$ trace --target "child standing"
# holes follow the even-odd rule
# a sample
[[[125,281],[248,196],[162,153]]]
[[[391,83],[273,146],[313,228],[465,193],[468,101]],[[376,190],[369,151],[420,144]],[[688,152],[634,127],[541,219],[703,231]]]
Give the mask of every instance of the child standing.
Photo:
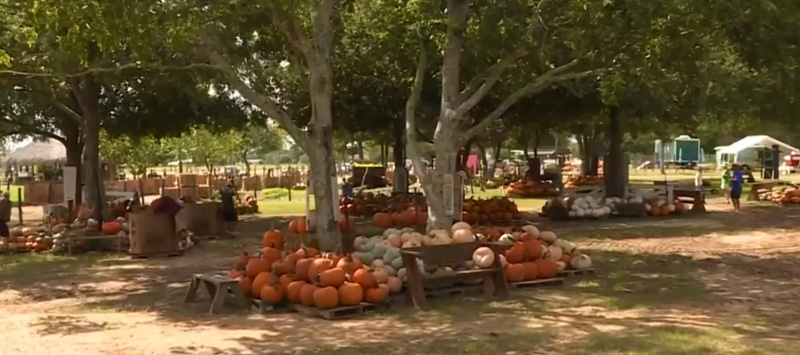
[[[734,211],[739,212],[740,210],[740,199],[743,187],[744,180],[743,173],[738,165],[734,163],[731,181],[731,188],[730,195],[732,203],[733,203]]]
[[[731,203],[730,186],[731,188],[731,171],[726,163],[723,169],[724,169],[722,174],[720,187],[725,199],[726,203],[729,204]]]

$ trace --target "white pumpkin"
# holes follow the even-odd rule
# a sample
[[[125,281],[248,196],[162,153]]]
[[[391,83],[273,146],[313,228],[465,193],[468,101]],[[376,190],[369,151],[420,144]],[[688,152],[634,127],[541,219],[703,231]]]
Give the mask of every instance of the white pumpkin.
[[[501,267],[504,268],[508,265],[507,259],[506,258],[503,254],[499,254],[500,259],[501,263]]]
[[[592,266],[592,261],[590,257],[584,254],[579,254],[581,255],[573,256],[570,262],[571,267],[577,270],[589,270]]]
[[[475,237],[471,230],[463,229],[459,229],[454,232],[453,235],[452,239],[454,243],[470,243],[475,241]]]
[[[560,272],[565,270],[567,266],[565,262],[561,261],[557,261],[556,263],[558,267],[557,271],[558,270]]]
[[[477,266],[481,268],[489,268],[494,265],[495,257],[494,251],[487,247],[478,247],[473,253],[473,263]]]
[[[451,232],[454,233],[458,230],[463,229],[469,230],[470,231],[472,230],[471,226],[468,223],[461,221],[454,223],[453,226],[451,228]]]
[[[538,238],[540,234],[539,230],[536,226],[532,225],[527,225],[522,227],[522,230],[527,233],[532,238]]]
[[[434,245],[436,245],[436,243],[435,239],[427,235],[423,235],[421,244],[425,246]]]
[[[386,237],[386,239],[392,246],[396,247],[400,247],[402,244],[401,238],[399,234],[390,234],[390,235]]]
[[[397,278],[399,278],[401,280],[405,281],[407,272],[406,268],[399,268],[397,272]]]
[[[414,238],[413,233],[402,233],[401,236],[401,243],[405,243],[413,239]]]
[[[499,239],[498,240],[501,244],[506,245],[510,245],[516,242],[517,240],[514,238],[512,234],[510,234],[506,233],[506,234],[501,235]]]
[[[376,268],[381,268],[385,266],[385,262],[381,259],[375,259],[371,264],[372,267],[378,269]]]
[[[446,230],[442,229],[435,229],[430,231],[426,234],[432,238],[434,238],[440,235],[448,235],[449,237],[449,233]]]
[[[551,245],[548,249],[548,251],[547,258],[554,261],[560,261],[563,255],[563,250],[559,247],[555,245]]]
[[[413,228],[409,227],[404,227],[406,228],[402,228],[401,232],[404,233],[414,233],[417,231]]]
[[[394,294],[398,293],[402,290],[403,284],[401,278],[392,276],[390,276],[387,280],[386,285],[388,286],[390,293]],[[404,268],[403,271],[405,271]]]
[[[385,283],[388,279],[389,275],[387,271],[383,268],[377,268],[372,271],[372,273],[378,283]]]
[[[431,245],[444,245],[451,244],[453,243],[453,239],[449,236],[445,234],[439,234],[435,236],[435,237],[431,239],[432,243]],[[425,236],[425,238],[430,238],[429,236]]]
[[[388,228],[383,232],[382,237],[386,238],[387,237],[392,234],[396,234],[399,235],[401,234],[400,230],[393,228]]]
[[[553,244],[561,248],[566,253],[571,254],[574,249],[576,248],[574,244],[566,240],[563,239],[559,239]]]
[[[557,239],[557,237],[555,233],[551,231],[545,231],[540,234],[540,239],[543,240],[549,244],[550,244],[554,243]],[[582,217],[583,216],[579,214],[579,216],[581,216]]]

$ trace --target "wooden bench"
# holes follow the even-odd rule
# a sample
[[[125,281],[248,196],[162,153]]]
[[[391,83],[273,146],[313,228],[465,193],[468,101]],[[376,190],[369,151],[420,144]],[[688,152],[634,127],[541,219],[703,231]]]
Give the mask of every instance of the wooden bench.
[[[468,243],[406,248],[400,250],[402,259],[407,272],[407,302],[416,308],[424,310],[429,308],[426,290],[449,287],[460,282],[469,283],[478,280],[482,280],[484,296],[489,297],[493,295],[501,297],[508,297],[509,291],[500,259],[500,255],[502,248],[499,244],[475,242],[476,243]],[[488,269],[474,269],[458,271],[444,275],[434,276],[426,276],[420,271],[418,259],[422,261],[425,266],[456,264],[471,261],[474,251],[481,246],[487,246],[495,252],[495,263],[493,267]]]
[[[704,196],[702,191],[691,189],[675,189],[673,192],[675,198],[679,201],[683,203],[687,203],[692,204],[691,211],[695,213],[706,213]]]
[[[224,272],[218,273],[194,274],[191,279],[185,298],[186,303],[195,301],[197,290],[202,282],[212,300],[209,313],[214,313],[219,310],[232,295],[237,305],[249,309],[252,305],[250,301],[244,294],[237,280],[231,279]]]

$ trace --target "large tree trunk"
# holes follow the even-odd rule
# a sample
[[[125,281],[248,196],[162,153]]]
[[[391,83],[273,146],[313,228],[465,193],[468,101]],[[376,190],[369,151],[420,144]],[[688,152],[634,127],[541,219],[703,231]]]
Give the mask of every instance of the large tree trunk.
[[[79,205],[83,202],[83,196],[82,192],[83,188],[82,166],[83,154],[83,141],[81,127],[81,123],[74,119],[67,119],[61,121],[57,128],[62,132],[64,139],[64,143],[66,154],[66,166],[76,167],[76,175],[75,187],[76,194],[74,204]]]
[[[493,154],[491,159],[488,163],[486,169],[486,179],[491,181],[494,177],[502,147],[502,139],[497,139],[494,146]]]
[[[91,73],[71,80],[72,89],[80,105],[84,120],[83,132],[84,152],[83,150],[84,184],[86,199],[86,203],[94,208],[93,218],[103,221],[105,212],[105,191],[102,166],[99,155],[99,135],[101,120],[99,106],[100,85],[96,83]]]
[[[245,165],[246,169],[246,176],[250,176],[251,168],[251,166],[247,158],[247,154],[245,153],[243,156],[243,161]]]
[[[341,234],[337,223],[338,185],[332,136],[332,101],[333,87],[330,63],[318,63],[316,67],[310,68],[310,82],[312,109],[312,120],[308,127],[308,140],[306,144],[306,153],[309,157],[312,183],[315,201],[316,220],[315,227],[319,246],[322,250],[333,251],[341,247]]]
[[[627,168],[624,163],[624,159],[621,147],[622,143],[622,129],[619,115],[620,113],[618,107],[611,107],[609,114],[609,151],[607,157],[604,162],[606,175],[605,176],[605,187],[606,197],[624,197],[625,187],[626,183],[623,168]]]

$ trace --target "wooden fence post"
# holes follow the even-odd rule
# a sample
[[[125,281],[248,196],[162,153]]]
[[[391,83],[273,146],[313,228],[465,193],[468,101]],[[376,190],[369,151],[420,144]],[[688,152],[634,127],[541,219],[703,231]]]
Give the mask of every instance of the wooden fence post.
[[[23,225],[23,210],[22,206],[23,202],[22,189],[21,187],[17,189],[18,201],[18,213],[19,225]]]

